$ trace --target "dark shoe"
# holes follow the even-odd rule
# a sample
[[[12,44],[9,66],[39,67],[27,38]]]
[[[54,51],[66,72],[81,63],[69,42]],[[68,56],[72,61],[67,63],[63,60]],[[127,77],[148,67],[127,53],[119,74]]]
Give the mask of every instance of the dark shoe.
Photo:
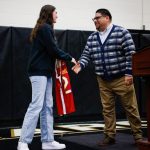
[[[112,138],[107,136],[107,137],[104,138],[102,142],[101,140],[98,144],[100,146],[105,146],[115,144],[115,138]]]
[[[135,139],[135,144],[137,144],[143,141],[143,138],[138,138],[140,139]]]

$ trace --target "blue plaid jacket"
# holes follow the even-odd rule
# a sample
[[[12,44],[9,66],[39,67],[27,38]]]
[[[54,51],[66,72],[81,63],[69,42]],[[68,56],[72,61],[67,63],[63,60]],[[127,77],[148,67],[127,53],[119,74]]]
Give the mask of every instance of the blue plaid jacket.
[[[91,34],[88,39],[85,47],[79,61],[81,66],[81,69],[85,68],[90,60],[92,61],[95,67],[95,73],[100,76],[104,77],[107,79],[112,78],[116,76],[119,76],[127,74],[130,75],[132,74],[132,54],[135,53],[135,46],[133,40],[129,31],[119,26],[113,25],[112,29],[109,34],[104,43],[102,45],[101,40],[99,34],[97,31]]]

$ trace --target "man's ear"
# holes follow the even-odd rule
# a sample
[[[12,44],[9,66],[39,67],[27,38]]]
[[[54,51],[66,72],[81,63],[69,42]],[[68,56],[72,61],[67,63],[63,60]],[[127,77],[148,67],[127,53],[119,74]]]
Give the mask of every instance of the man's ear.
[[[107,17],[106,15],[106,19],[109,20],[110,20],[108,15]]]

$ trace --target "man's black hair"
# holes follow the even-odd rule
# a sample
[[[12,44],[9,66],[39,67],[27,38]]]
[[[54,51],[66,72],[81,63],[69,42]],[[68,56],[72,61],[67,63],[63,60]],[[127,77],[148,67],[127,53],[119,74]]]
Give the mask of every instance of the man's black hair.
[[[110,20],[112,20],[112,17],[110,12],[109,11],[109,10],[102,8],[103,9],[99,9],[95,12],[97,13],[101,13],[103,17],[104,16],[109,16]]]

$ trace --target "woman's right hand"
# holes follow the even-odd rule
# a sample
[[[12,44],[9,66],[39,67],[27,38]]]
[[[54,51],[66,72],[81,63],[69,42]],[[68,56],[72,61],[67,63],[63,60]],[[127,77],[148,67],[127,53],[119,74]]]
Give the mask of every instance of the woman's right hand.
[[[77,63],[75,59],[73,58],[72,58],[71,62],[75,64],[76,66]]]

